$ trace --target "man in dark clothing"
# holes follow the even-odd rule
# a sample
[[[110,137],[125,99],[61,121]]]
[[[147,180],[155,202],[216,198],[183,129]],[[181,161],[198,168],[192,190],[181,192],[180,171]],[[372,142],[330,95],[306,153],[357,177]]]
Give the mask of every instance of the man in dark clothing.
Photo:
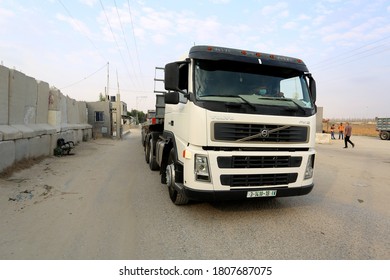
[[[352,134],[352,128],[349,123],[350,122],[347,122],[344,130],[344,134],[345,138],[344,136],[345,147],[343,148],[348,148],[348,143],[350,143],[354,148],[355,144],[352,142],[351,142],[350,138]]]

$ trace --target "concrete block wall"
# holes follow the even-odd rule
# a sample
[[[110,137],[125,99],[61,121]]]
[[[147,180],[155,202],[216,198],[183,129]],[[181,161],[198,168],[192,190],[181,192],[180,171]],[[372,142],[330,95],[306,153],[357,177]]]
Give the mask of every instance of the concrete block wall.
[[[8,97],[9,87],[9,69],[1,65],[0,66],[0,125],[7,125],[8,123],[8,101],[9,95]],[[0,139],[1,141],[1,136]]]
[[[49,101],[49,95],[50,87],[48,83],[42,81],[38,81],[37,84],[37,95],[38,93],[37,100],[37,112],[36,123],[48,123],[48,110],[49,104],[48,99]]]
[[[16,70],[9,69],[0,65],[0,172],[16,162],[26,159],[52,155],[58,138],[63,138],[67,141],[71,141],[78,143],[82,141],[86,141],[92,138],[92,126],[87,123],[87,109],[86,102],[80,102],[63,95],[59,90],[42,81],[38,81]]]

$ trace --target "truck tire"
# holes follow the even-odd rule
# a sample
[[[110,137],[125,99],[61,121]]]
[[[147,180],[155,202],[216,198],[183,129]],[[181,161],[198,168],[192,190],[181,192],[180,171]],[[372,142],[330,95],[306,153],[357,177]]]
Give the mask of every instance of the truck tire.
[[[145,153],[145,159],[146,163],[149,163],[150,151],[150,142],[146,140],[145,141],[145,149],[144,147]]]
[[[149,148],[150,146],[149,155],[149,159],[148,161],[150,169],[153,171],[159,170],[159,166],[156,160],[156,155],[155,157],[154,153],[156,142],[153,138],[152,136],[149,142]]]
[[[380,139],[385,140],[389,140],[390,138],[390,132],[384,131],[383,130],[380,134]]]
[[[176,205],[183,205],[188,203],[189,201],[185,194],[177,191],[175,188],[175,164],[176,166],[175,159],[175,152],[173,147],[170,152],[167,164],[166,171],[166,182],[168,189],[170,198],[172,202]]]
[[[144,148],[145,146],[145,134],[144,129],[141,129],[141,143]]]

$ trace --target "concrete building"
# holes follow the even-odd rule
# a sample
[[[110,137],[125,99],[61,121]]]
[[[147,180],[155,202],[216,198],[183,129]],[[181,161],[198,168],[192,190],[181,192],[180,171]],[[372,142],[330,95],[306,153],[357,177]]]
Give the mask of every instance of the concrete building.
[[[111,137],[116,136],[117,120],[117,111],[118,103],[115,96],[106,97],[106,101],[87,102],[88,114],[88,122],[92,127],[92,134],[94,138],[105,137]],[[122,134],[123,130],[122,128],[125,123],[128,122],[127,109],[127,103],[120,101],[120,122],[119,126],[121,131],[120,134]]]
[[[88,122],[92,127],[92,138],[107,137],[112,137],[112,126],[113,126],[111,113],[112,107],[112,103],[105,101],[99,101],[95,102],[87,102],[88,114]]]

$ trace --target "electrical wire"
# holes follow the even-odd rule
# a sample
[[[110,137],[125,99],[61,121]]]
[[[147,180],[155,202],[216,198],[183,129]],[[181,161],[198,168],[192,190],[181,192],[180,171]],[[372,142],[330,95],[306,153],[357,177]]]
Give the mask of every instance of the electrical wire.
[[[143,77],[142,70],[140,62],[139,55],[136,38],[135,33],[134,25],[133,23],[133,19],[131,11],[130,4],[129,0],[127,0],[128,4],[128,10],[130,18],[131,23],[132,31],[134,42],[135,47],[136,55],[137,60],[140,73],[140,76]],[[144,88],[144,85],[142,79],[141,77],[141,81],[142,88]]]
[[[104,13],[112,35],[115,42],[120,55],[123,63],[124,64],[126,69],[129,76],[130,78],[131,76],[131,75],[128,67],[126,62],[125,61],[121,50],[119,46],[118,42],[114,33],[108,17],[103,4],[101,0],[99,0],[101,7]]]
[[[104,65],[100,68],[87,76],[82,79],[72,83],[66,86],[60,88],[60,90],[64,90],[63,89],[71,87],[91,77],[95,74],[102,70],[103,69],[107,67],[107,64]]]
[[[374,46],[370,48],[364,50],[360,52],[354,53],[369,46],[371,46],[379,42],[385,41],[386,40],[390,38],[390,36],[386,36],[386,37],[368,43],[359,47],[337,55],[331,57],[331,58],[323,60],[320,61],[311,65],[312,70],[313,68],[315,69],[323,67],[327,67],[333,64],[340,62],[340,60],[344,60],[352,57],[357,56],[363,53],[368,52],[379,47],[387,45],[388,43],[383,44],[378,46]]]
[[[81,31],[81,28],[78,23],[78,22],[73,16],[67,8],[62,2],[63,1],[59,0],[58,1],[62,7],[63,7],[67,14],[71,17],[74,22],[78,27]],[[82,33],[88,40],[97,51],[99,55],[103,58],[104,61],[108,61],[107,60],[101,53],[92,40],[84,33]]]
[[[130,54],[130,50],[126,39],[125,33],[123,27],[122,21],[120,16],[119,13],[116,1],[114,0],[114,2],[117,14],[121,28],[122,33],[123,37],[127,50],[127,51],[129,58],[134,74],[135,79],[138,80],[133,61]]]

